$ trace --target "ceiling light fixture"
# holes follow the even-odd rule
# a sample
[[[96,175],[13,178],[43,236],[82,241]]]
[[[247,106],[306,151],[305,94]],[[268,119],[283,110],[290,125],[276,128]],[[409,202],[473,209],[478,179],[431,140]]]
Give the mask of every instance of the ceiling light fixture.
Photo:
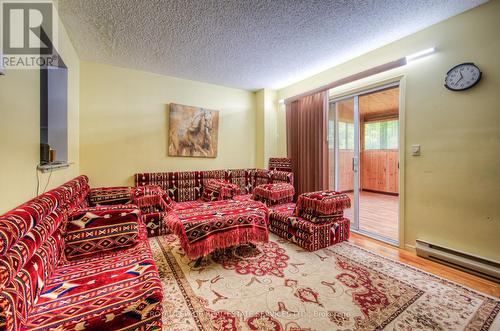
[[[407,63],[423,57],[435,52],[436,48],[434,47],[430,47],[432,48],[425,49],[421,51],[411,54],[405,57]]]

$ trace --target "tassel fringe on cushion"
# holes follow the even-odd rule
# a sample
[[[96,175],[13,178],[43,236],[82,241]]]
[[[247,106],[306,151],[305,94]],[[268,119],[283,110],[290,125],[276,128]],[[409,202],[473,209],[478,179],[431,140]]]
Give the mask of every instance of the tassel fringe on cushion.
[[[279,200],[293,196],[295,192],[293,185],[284,183],[278,183],[274,184],[263,184],[259,185],[254,189],[253,193],[253,197],[257,197],[256,196],[270,200],[275,200],[273,201]]]
[[[318,192],[313,192],[301,194],[298,199],[295,211],[295,216],[300,216],[300,211],[305,210],[315,213],[317,215],[332,215],[351,207],[351,201],[347,194],[334,191],[316,191]]]

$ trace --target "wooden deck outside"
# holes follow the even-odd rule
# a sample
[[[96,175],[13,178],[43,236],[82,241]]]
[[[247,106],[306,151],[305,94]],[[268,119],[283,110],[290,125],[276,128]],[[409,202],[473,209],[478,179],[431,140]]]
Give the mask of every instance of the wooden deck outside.
[[[398,241],[398,226],[399,208],[398,203],[399,197],[385,194],[362,191],[360,194],[360,205],[359,228],[366,231],[391,239]],[[344,211],[345,217],[349,218],[352,222],[353,218],[353,209],[351,208]],[[354,199],[353,193],[348,193],[352,200]]]

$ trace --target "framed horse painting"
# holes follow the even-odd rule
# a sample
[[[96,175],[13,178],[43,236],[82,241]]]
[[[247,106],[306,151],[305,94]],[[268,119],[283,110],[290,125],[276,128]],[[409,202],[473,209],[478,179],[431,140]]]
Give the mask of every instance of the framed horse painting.
[[[201,157],[214,158],[217,156],[218,140],[219,111],[171,103],[169,114],[169,139],[168,156]]]

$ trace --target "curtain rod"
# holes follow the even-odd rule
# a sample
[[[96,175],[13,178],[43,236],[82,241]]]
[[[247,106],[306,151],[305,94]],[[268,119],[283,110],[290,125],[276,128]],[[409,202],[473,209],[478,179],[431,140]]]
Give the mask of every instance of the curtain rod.
[[[371,68],[335,81],[317,88],[286,99],[284,100],[285,104],[290,103],[299,99],[306,96],[331,89],[342,85],[374,75],[380,73],[403,66],[407,64],[407,60],[405,56],[394,61],[388,62]]]

